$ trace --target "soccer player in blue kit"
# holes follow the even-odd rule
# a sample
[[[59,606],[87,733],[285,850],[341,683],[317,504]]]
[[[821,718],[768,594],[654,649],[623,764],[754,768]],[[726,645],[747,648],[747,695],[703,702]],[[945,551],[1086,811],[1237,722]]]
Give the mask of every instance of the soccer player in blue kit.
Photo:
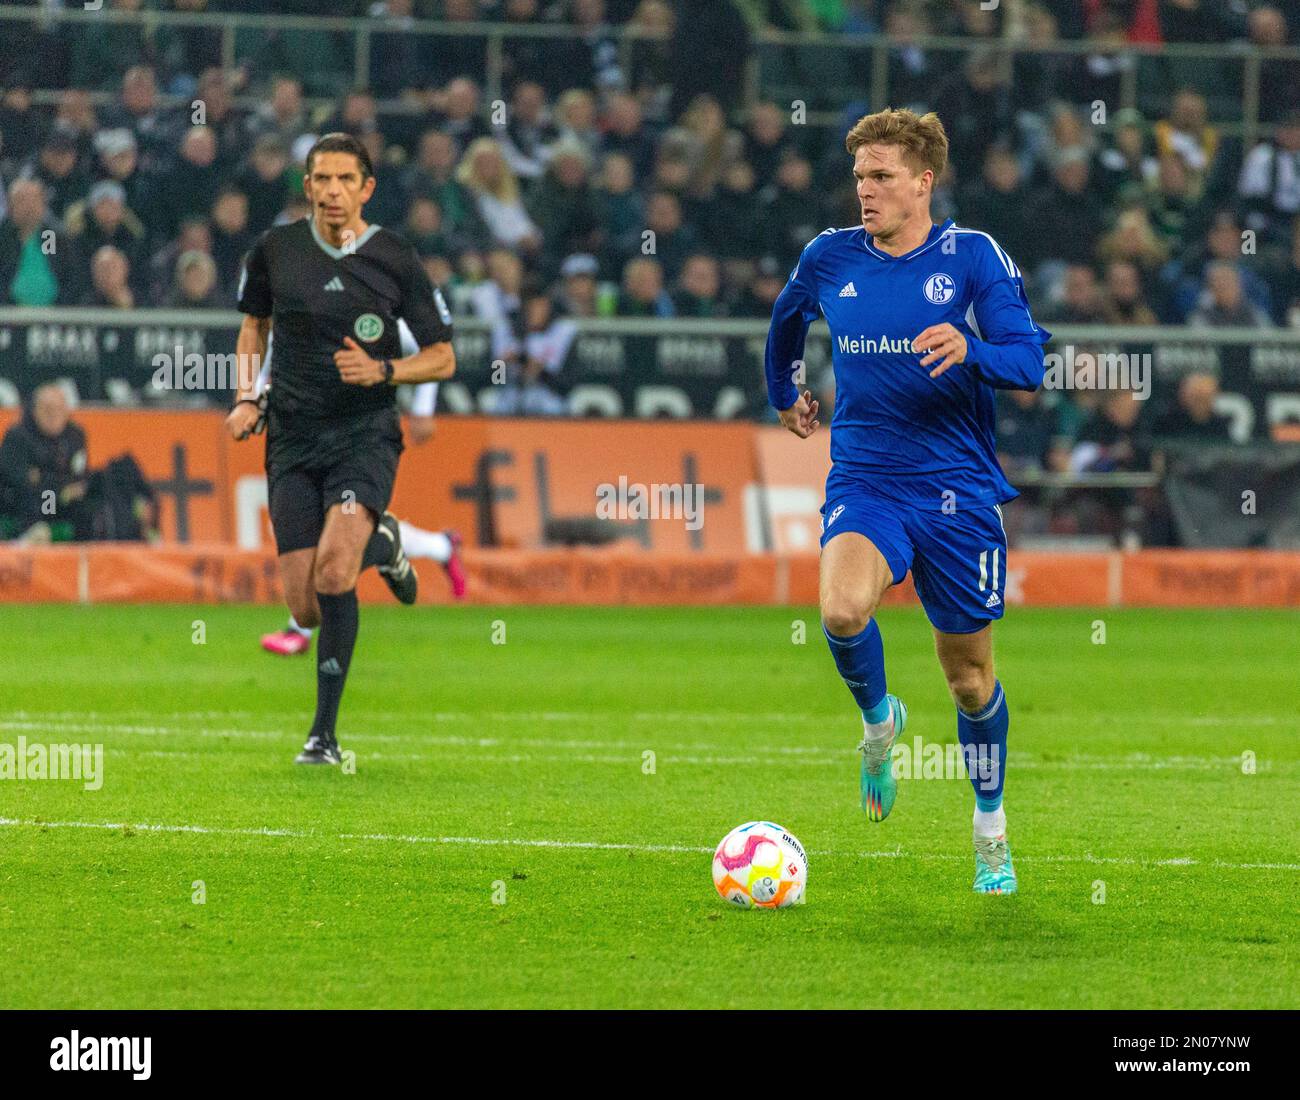
[[[1019,269],[988,234],[930,219],[931,194],[947,163],[948,141],[938,116],[890,108],[861,118],[847,134],[862,224],[825,231],[808,244],[774,308],[764,359],[769,397],[786,428],[805,439],[820,427],[818,402],[796,386],[808,326],[821,312],[830,327],[836,393],[831,440],[832,464],[821,514],[820,607],[823,629],[838,669],[862,713],[861,788],[863,806],[872,822],[888,817],[898,792],[890,755],[908,717],[901,700],[887,692],[882,636],[873,614],[886,590],[912,572],[915,588],[934,630],[937,655],[957,709],[957,731],[977,801],[973,821],[977,892],[1003,894],[1017,890],[1002,801],[1009,713],[1007,699],[994,671],[991,623],[1003,615],[1007,547],[1000,506],[1017,495],[997,464],[994,435],[994,388],[1036,390],[1044,378],[1043,346],[1050,337],[1030,316]]]

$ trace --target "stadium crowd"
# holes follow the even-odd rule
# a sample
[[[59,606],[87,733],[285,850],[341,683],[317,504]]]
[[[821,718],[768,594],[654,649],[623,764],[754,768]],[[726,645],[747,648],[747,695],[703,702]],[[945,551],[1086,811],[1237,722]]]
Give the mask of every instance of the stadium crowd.
[[[824,228],[859,220],[841,135],[858,115],[885,105],[866,98],[868,63],[850,75],[850,101],[826,99],[846,50],[810,55],[802,46],[761,41],[765,30],[889,34],[888,102],[938,112],[951,135],[950,167],[936,188],[935,213],[990,232],[1020,264],[1042,323],[1300,327],[1300,62],[1270,57],[1260,64],[1262,138],[1246,148],[1223,123],[1241,120],[1241,97],[1225,60],[1125,53],[1124,45],[1169,42],[1294,45],[1300,37],[1300,0],[1007,0],[989,12],[976,0],[928,3],[905,0],[448,0],[332,4],[330,14],[368,17],[372,31],[371,87],[349,87],[350,39],[326,32],[260,30],[234,69],[222,69],[220,27],[7,24],[10,72],[0,91],[0,303],[33,306],[231,308],[243,253],[267,226],[308,213],[301,195],[302,158],[317,134],[339,129],[359,135],[371,152],[379,184],[366,218],[406,233],[459,313],[492,323],[496,353],[528,358],[539,373],[559,368],[575,318],[765,318],[805,243]],[[1142,414],[1082,395],[1002,395],[1002,445],[1012,466],[1057,470],[1150,469],[1152,434],[1226,439],[1225,422],[1213,413],[1213,377],[1190,378],[1171,407]],[[550,22],[573,27],[565,37],[503,39],[503,106],[486,100],[483,36],[431,37],[403,33],[411,17],[505,25]],[[284,0],[169,0],[172,11],[315,13],[315,5]],[[814,126],[769,90],[793,86],[839,121]],[[1126,67],[1140,64],[1146,111],[1117,108]],[[766,99],[743,103],[745,60],[761,49]],[[563,402],[540,386],[512,412],[562,412]],[[956,35],[973,47],[958,54],[917,45],[917,35]],[[53,110],[35,104],[32,88],[59,89]],[[1055,42],[1096,43],[1097,51],[1050,53]],[[1006,55],[1004,37],[1048,52]],[[619,49],[624,26],[650,35]],[[139,10],[143,0],[109,0],[109,9]]]

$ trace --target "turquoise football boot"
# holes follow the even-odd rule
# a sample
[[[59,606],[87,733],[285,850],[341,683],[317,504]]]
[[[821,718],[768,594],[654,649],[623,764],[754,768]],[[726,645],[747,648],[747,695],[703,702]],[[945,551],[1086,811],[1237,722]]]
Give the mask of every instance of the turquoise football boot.
[[[1005,837],[994,838],[974,836],[976,870],[973,891],[986,894],[1011,894],[1017,892],[1017,881],[1008,844]]]
[[[870,745],[865,738],[858,748],[862,755],[860,775],[861,804],[870,821],[876,822],[883,821],[892,810],[897,792],[897,780],[892,771],[892,748],[905,728],[907,713],[905,705],[893,694],[886,695],[893,714],[894,732],[883,746]]]

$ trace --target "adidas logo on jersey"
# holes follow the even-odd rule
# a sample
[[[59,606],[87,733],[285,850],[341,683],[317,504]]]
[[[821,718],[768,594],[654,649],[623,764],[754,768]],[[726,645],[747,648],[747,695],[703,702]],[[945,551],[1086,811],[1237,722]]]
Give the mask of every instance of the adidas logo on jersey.
[[[856,289],[852,281],[851,281],[843,287],[839,293],[840,298],[854,297],[858,296]]]
[[[336,276],[325,284],[324,290],[329,291],[343,291],[344,287],[340,277]]]
[[[992,591],[986,603],[986,608],[992,608],[997,606],[1002,602],[996,591]]]

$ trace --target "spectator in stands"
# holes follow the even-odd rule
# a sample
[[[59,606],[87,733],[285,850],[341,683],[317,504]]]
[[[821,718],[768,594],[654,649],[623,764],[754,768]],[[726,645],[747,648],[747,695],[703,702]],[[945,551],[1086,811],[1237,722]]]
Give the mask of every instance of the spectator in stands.
[[[184,134],[179,143],[179,158],[160,174],[149,191],[145,210],[137,211],[142,220],[161,239],[173,237],[184,218],[207,214],[223,185],[224,173],[217,161],[217,142],[214,132],[205,126],[191,126]]]
[[[996,421],[998,458],[1006,472],[1013,477],[1020,472],[1061,471],[1068,468],[1069,451],[1053,395],[1040,389],[1035,391],[1015,390],[998,390],[996,396]]]
[[[1116,325],[1155,325],[1160,322],[1157,315],[1147,302],[1141,272],[1137,266],[1128,260],[1114,260],[1106,265],[1102,309],[1102,320],[1106,323]]]
[[[249,208],[248,229],[255,236],[263,232],[273,224],[283,209],[289,195],[288,172],[290,162],[289,148],[277,133],[269,132],[258,138],[247,162],[236,174],[234,181],[236,187],[247,196]]]
[[[19,172],[20,176],[39,180],[44,185],[47,205],[52,216],[61,220],[72,203],[83,197],[90,183],[85,172],[80,169],[76,135],[67,126],[55,126],[46,137],[36,158],[28,162]]]
[[[498,415],[564,415],[567,406],[556,387],[577,330],[574,320],[554,317],[551,298],[539,289],[533,288],[525,295],[522,316],[522,327],[514,330],[504,321],[498,323],[493,332],[492,349],[493,358],[503,360],[507,366],[506,382],[499,394],[493,410]]]
[[[110,245],[119,250],[127,260],[133,281],[133,292],[143,302],[147,288],[147,239],[145,228],[136,214],[125,206],[126,191],[117,181],[103,180],[92,188],[85,202],[73,204],[66,219],[67,229],[80,253],[79,266],[89,264],[89,259],[103,246]]]
[[[1199,307],[1189,315],[1187,324],[1200,327],[1271,327],[1272,323],[1267,313],[1249,301],[1243,292],[1241,274],[1234,265],[1219,260],[1206,266],[1204,288]]]
[[[754,105],[749,114],[748,124],[743,135],[744,146],[742,152],[743,159],[751,165],[757,179],[767,181],[774,178],[780,166],[788,155],[797,151],[797,146],[787,133],[787,113],[772,102],[761,102]]]
[[[673,36],[677,18],[671,5],[664,0],[640,0],[628,26],[639,33],[629,46],[628,88],[640,102],[647,119],[662,123],[669,113],[674,73],[673,54]]]
[[[448,82],[445,89],[434,96],[434,117],[432,122],[439,130],[452,138],[459,148],[466,150],[481,138],[494,136],[480,116],[481,109],[479,88],[472,79],[459,77]]]
[[[739,316],[770,319],[775,302],[784,287],[789,272],[776,256],[764,256],[758,261],[753,277],[737,299],[732,312]]]
[[[62,387],[52,382],[37,387],[21,419],[6,431],[0,445],[0,538],[28,537],[34,540],[49,541],[51,526],[65,527],[64,538],[85,532],[89,525],[86,502],[88,479],[85,430],[71,421],[69,401]]]
[[[417,196],[408,204],[406,220],[400,232],[410,242],[420,256],[439,254],[448,254],[453,251],[446,235],[443,231],[441,210],[436,201],[425,196]]]
[[[1097,156],[1097,179],[1111,201],[1132,202],[1145,196],[1151,181],[1156,179],[1159,164],[1152,154],[1145,121],[1137,109],[1127,108],[1116,114],[1110,143]]]
[[[1093,268],[1086,264],[1074,264],[1066,268],[1061,284],[1059,301],[1044,311],[1044,319],[1054,323],[1077,324],[1097,324],[1103,321],[1103,300]]]
[[[169,308],[182,309],[228,309],[234,307],[234,295],[218,286],[217,266],[209,255],[200,251],[182,253],[178,260],[173,288],[164,305]]]
[[[231,289],[237,285],[244,256],[252,245],[254,238],[248,227],[249,204],[247,195],[234,186],[223,188],[214,201],[211,212],[211,255],[217,267],[218,286]]]
[[[1186,375],[1179,382],[1176,403],[1153,423],[1152,434],[1159,441],[1227,444],[1231,442],[1231,418],[1215,412],[1215,404],[1219,394],[1219,383],[1215,375],[1207,372],[1194,372]]]
[[[1273,306],[1272,294],[1267,282],[1256,268],[1260,261],[1255,253],[1246,254],[1242,227],[1231,210],[1225,209],[1215,214],[1209,231],[1203,239],[1187,249],[1181,262],[1170,263],[1165,277],[1175,285],[1173,305],[1175,315],[1181,322],[1198,306],[1205,281],[1207,265],[1214,262],[1224,262],[1236,268],[1241,278],[1243,292],[1251,302],[1265,312],[1271,313]]]
[[[1009,82],[1003,71],[999,57],[988,48],[981,47],[971,51],[960,71],[949,76],[933,94],[934,108],[944,121],[950,144],[950,160],[957,165],[974,165],[979,163],[986,149],[1015,132],[1015,106]]]
[[[112,245],[104,245],[90,256],[91,287],[82,300],[81,304],[87,306],[128,310],[136,308],[137,300],[130,283],[131,275],[129,263],[125,255]]]
[[[80,88],[69,88],[60,93],[53,126],[70,134],[76,143],[79,159],[89,154],[97,125],[95,112],[89,93]]]
[[[1100,406],[1080,427],[1070,457],[1070,469],[1079,472],[1147,471],[1151,469],[1151,452],[1149,442],[1138,426],[1143,404],[1136,395],[1127,391],[1111,391],[1103,395]]]
[[[233,86],[237,86],[241,76],[238,72],[229,75],[220,67],[211,67],[204,70],[198,80],[196,98],[203,106],[202,118],[194,120],[208,126],[216,135],[218,148],[217,161],[227,171],[232,170],[245,153],[248,140],[248,118],[246,112],[234,106],[231,93]]]
[[[161,24],[153,34],[152,51],[158,63],[165,87],[173,95],[191,96],[196,93],[198,74],[222,64],[222,27],[216,26]],[[208,9],[208,0],[171,0],[175,11],[188,14],[202,14]]]
[[[601,91],[617,90],[626,86],[625,75],[621,66],[619,44],[607,20],[606,0],[572,0],[569,13],[573,23],[579,28],[577,37],[583,50],[567,62],[571,85],[593,87]]]
[[[1135,206],[1123,210],[1116,219],[1115,228],[1103,236],[1097,248],[1097,258],[1105,263],[1115,259],[1125,259],[1137,264],[1145,279],[1153,279],[1169,257],[1169,247],[1156,233],[1144,208]]]
[[[545,91],[539,83],[521,80],[514,88],[505,126],[498,138],[503,156],[508,166],[521,180],[531,181],[541,177],[550,158],[552,148],[558,140],[558,133],[547,117]]]
[[[1053,232],[1035,234],[1026,240],[1027,254],[1023,264],[1032,269],[1045,261],[1054,259],[1074,263],[1086,263],[1092,260],[1102,231],[1103,215],[1096,189],[1090,186],[1090,171],[1088,154],[1084,150],[1076,148],[1063,152],[1054,166],[1051,185],[1032,193],[1025,212],[1026,225],[1035,226],[1053,226]]]
[[[442,87],[455,78],[482,74],[486,67],[486,49],[484,40],[466,35],[436,38],[432,47],[428,75],[417,83],[417,87]],[[450,24],[478,22],[482,19],[477,0],[443,0],[441,18],[443,22]],[[428,100],[433,107],[432,97]]]
[[[38,179],[19,179],[10,184],[7,196],[7,214],[0,226],[0,300],[10,304],[29,306],[47,306],[73,299],[78,287],[70,249],[57,247],[62,224],[49,218],[46,206],[44,185]]]
[[[620,92],[611,96],[606,103],[604,114],[604,131],[602,147],[604,155],[618,153],[627,157],[633,166],[635,177],[641,179],[648,178],[653,168],[657,150],[655,138],[646,127],[641,104],[635,96]]]
[[[682,16],[674,21],[669,52],[669,82],[671,89],[667,118],[680,118],[699,94],[704,93],[715,99],[727,114],[739,108],[745,84],[745,68],[751,49],[749,28],[733,0],[709,0],[708,4],[697,4],[682,8]]]
[[[1224,42],[1244,36],[1246,30],[1245,9],[1243,5],[1215,0],[1164,0],[1159,7],[1159,25],[1164,41],[1199,43]]]
[[[728,311],[721,297],[721,275],[718,261],[713,255],[697,253],[688,257],[682,268],[673,299],[675,315],[680,318],[709,318],[726,316]]]
[[[984,159],[982,176],[959,190],[957,204],[961,223],[977,227],[992,236],[1012,258],[1027,263],[1027,254],[1031,252],[1028,236],[1035,231],[1024,215],[1027,192],[1022,183],[1019,161],[1010,149],[1003,146],[995,146],[989,149]]]
[[[20,84],[0,92],[0,135],[3,139],[3,147],[0,151],[6,159],[20,162],[35,154],[45,125],[33,105],[29,89]]]
[[[566,258],[560,268],[561,285],[556,295],[556,311],[561,316],[577,319],[589,319],[598,316],[599,308],[598,262],[594,256],[587,254],[575,254]]]
[[[648,256],[639,256],[628,260],[624,267],[622,286],[617,303],[617,314],[622,317],[670,317],[674,315],[674,308],[670,297],[664,288],[664,270],[655,258]]]
[[[1248,153],[1242,166],[1238,183],[1238,194],[1244,208],[1246,225],[1257,232],[1262,241],[1268,243],[1285,243],[1289,237],[1295,217],[1300,214],[1300,109],[1288,113],[1279,124],[1273,140],[1260,143]]]
[[[176,237],[157,250],[149,261],[149,303],[156,306],[166,300],[172,288],[177,261],[182,254],[192,251],[198,251],[213,255],[213,232],[206,217],[197,214],[184,220]]]
[[[597,186],[605,212],[607,246],[600,255],[603,270],[608,273],[617,270],[623,256],[639,251],[645,226],[645,205],[643,197],[636,188],[636,179],[632,162],[625,154],[615,153],[605,157]]]
[[[1157,177],[1154,186],[1149,186],[1146,202],[1146,206],[1152,227],[1171,252],[1177,252],[1183,242],[1190,237],[1195,213],[1199,206],[1199,199],[1193,194],[1194,182],[1183,158],[1172,152],[1167,152],[1159,157]]]
[[[558,134],[558,142],[566,146],[579,145],[593,161],[602,153],[602,135],[598,125],[596,100],[589,91],[579,88],[571,88],[560,96],[554,112],[554,119]]]
[[[774,181],[760,192],[758,200],[758,216],[764,227],[764,252],[776,255],[792,268],[806,244],[825,227],[818,194],[814,188],[811,166],[806,158],[797,153],[791,153],[779,167]]]
[[[148,183],[140,170],[135,137],[129,129],[120,128],[112,130],[100,130],[93,139],[93,145],[98,157],[98,173],[101,178],[115,181],[124,187],[126,207],[138,212],[144,208],[148,198]]]
[[[669,191],[659,190],[651,194],[646,207],[646,228],[654,235],[642,242],[652,244],[652,253],[662,266],[664,278],[671,281],[676,279],[687,256],[698,248],[698,238],[693,228],[684,222],[681,205],[677,197]]]
[[[505,163],[499,145],[493,138],[474,139],[466,150],[456,171],[456,179],[475,200],[477,213],[486,227],[492,241],[498,245],[519,249],[530,254],[537,252],[542,243],[540,231],[527,213],[517,178]]]
[[[101,117],[101,125],[108,129],[125,128],[132,132],[139,150],[142,168],[150,172],[170,159],[180,129],[177,120],[158,104],[154,69],[148,65],[134,65],[123,74],[120,102],[106,110]]]
[[[724,259],[747,259],[761,253],[764,236],[763,227],[754,213],[756,200],[754,171],[747,161],[737,161],[730,165],[723,174],[717,194],[708,205],[707,214],[701,221],[702,233],[714,255]]]
[[[279,74],[273,78],[269,97],[248,120],[248,129],[254,140],[267,136],[277,137],[284,148],[288,148],[297,137],[308,130],[308,115],[303,99],[302,82],[295,77],[287,74]]]
[[[1187,171],[1192,197],[1199,197],[1206,176],[1218,150],[1219,138],[1217,130],[1209,124],[1206,101],[1200,93],[1191,88],[1184,88],[1174,96],[1168,118],[1159,120],[1154,127],[1155,154],[1161,158],[1172,153],[1181,159]]]
[[[603,247],[606,230],[599,195],[589,180],[589,157],[583,145],[564,139],[555,147],[547,169],[527,205],[529,214],[542,236],[543,250],[540,259],[547,273],[554,276],[564,256],[576,252],[595,253]]]
[[[888,58],[888,86],[892,102],[900,106],[920,108],[930,102],[934,89],[941,81],[943,74],[940,60],[927,55],[915,40],[930,32],[923,9],[913,6],[891,5],[885,16],[885,32],[891,46]]]
[[[409,29],[413,19],[413,0],[380,0],[370,5],[368,13],[374,24],[371,37],[370,56],[370,69],[377,93],[385,99],[398,99],[406,89],[420,87],[427,80],[431,45],[425,36],[412,34]]]
[[[1291,112],[1300,111],[1300,62],[1290,58],[1264,58],[1260,64],[1259,112],[1263,122],[1278,122]],[[1286,47],[1290,39],[1286,14],[1276,6],[1255,7],[1248,15],[1249,39],[1253,46],[1265,49]],[[1300,7],[1291,3],[1292,18],[1300,18]]]
[[[431,198],[439,204],[445,231],[481,245],[486,244],[486,229],[477,213],[474,195],[456,177],[457,146],[450,136],[435,129],[425,130],[420,139],[416,163],[403,175],[402,188],[408,199],[418,196]]]
[[[487,278],[477,283],[472,289],[469,296],[471,311],[475,316],[492,323],[516,317],[522,310],[524,274],[523,263],[517,255],[508,249],[498,248],[488,252],[484,265]]]
[[[666,132],[660,146],[662,154],[680,157],[687,165],[688,175],[684,189],[687,198],[701,200],[711,197],[721,177],[729,166],[742,158],[745,144],[743,136],[737,131],[728,128],[726,117],[717,101],[706,95],[700,95],[692,102],[678,124]]]

